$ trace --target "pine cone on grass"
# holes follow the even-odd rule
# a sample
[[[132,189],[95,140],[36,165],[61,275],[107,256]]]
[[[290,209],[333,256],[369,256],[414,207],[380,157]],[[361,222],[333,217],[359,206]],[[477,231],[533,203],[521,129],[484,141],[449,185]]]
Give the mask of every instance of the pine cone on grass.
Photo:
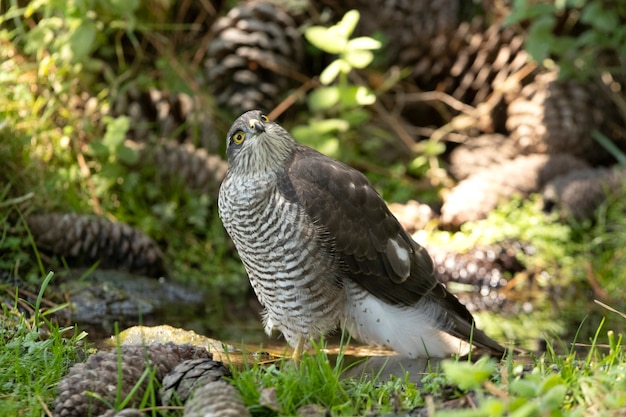
[[[220,184],[226,175],[227,163],[218,156],[210,154],[205,149],[197,148],[189,143],[180,144],[168,141],[163,141],[151,144],[140,143],[128,140],[125,145],[139,152],[139,165],[154,168],[157,177],[177,185],[179,179],[190,190],[206,194],[216,199]]]
[[[240,4],[232,9],[212,26],[213,37],[208,48],[208,58],[205,64],[208,84],[214,93],[219,105],[228,108],[234,113],[239,114],[252,109],[262,109],[268,112],[275,107],[292,84],[288,71],[300,68],[303,52],[302,40],[294,19],[278,4],[262,1],[248,1]]]
[[[235,387],[222,380],[218,380],[203,385],[196,390],[191,399],[187,402],[184,412],[184,417],[248,417],[252,415],[244,404],[240,394]]]
[[[73,266],[90,266],[100,260],[99,267],[123,270],[145,276],[156,277],[164,276],[166,272],[162,253],[155,241],[137,229],[123,223],[113,223],[103,218],[72,213],[65,214],[54,213],[33,215],[27,217],[27,222],[38,249],[64,258]]]
[[[566,154],[548,155],[535,154],[519,157],[477,172],[459,183],[445,196],[442,208],[440,221],[441,225],[456,228],[465,222],[482,219],[502,201],[510,198],[515,194],[526,196],[533,192],[539,192],[548,181],[557,176],[571,171],[588,167],[585,162],[573,156]]]
[[[178,364],[186,360],[196,358],[211,358],[212,356],[206,349],[195,347],[191,345],[176,345],[172,343],[144,346],[136,345],[120,347],[121,351],[101,351],[88,357],[86,362],[74,365],[58,385],[58,395],[54,402],[54,416],[59,417],[67,417],[98,416],[108,411],[109,407],[102,399],[113,405],[117,398],[126,398],[133,389],[137,388],[127,407],[138,405],[145,393],[150,377],[144,379],[140,385],[136,387],[148,365],[152,368],[158,381],[162,381],[165,375],[171,371]],[[121,372],[121,387],[117,386]],[[89,393],[93,393],[103,399],[97,398]]]
[[[211,382],[221,380],[223,376],[230,377],[232,376],[230,369],[221,362],[206,358],[188,360],[179,364],[164,378],[161,390],[160,389],[162,405],[171,405],[173,398],[177,398],[180,403],[185,404],[196,389]]]

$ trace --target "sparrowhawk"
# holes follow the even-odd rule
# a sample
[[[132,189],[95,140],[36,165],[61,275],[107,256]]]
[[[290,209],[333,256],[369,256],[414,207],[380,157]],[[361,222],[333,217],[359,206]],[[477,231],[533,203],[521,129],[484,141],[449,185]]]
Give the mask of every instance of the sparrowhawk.
[[[413,240],[390,212],[385,202],[362,173],[313,149],[296,143],[287,131],[255,109],[245,113],[234,122],[227,135],[228,172],[220,188],[218,205],[220,217],[240,256],[259,301],[264,307],[264,328],[268,334],[274,329],[280,330],[297,357],[313,338],[318,338],[341,326],[362,342],[386,346],[407,357],[442,357],[468,351],[470,343],[496,354],[503,354],[504,348],[475,327],[472,315],[434,276],[432,261],[426,250]]]

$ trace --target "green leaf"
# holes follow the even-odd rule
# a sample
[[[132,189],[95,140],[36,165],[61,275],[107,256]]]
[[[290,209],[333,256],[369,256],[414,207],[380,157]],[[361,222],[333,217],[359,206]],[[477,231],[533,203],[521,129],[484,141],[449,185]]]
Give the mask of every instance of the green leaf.
[[[480,410],[484,411],[484,415],[487,415],[492,417],[501,416],[507,411],[503,401],[497,399],[489,398],[484,400],[480,406]]]
[[[136,164],[139,160],[139,152],[135,149],[129,147],[122,144],[116,148],[115,156],[116,154],[116,159],[123,163],[131,166]]]
[[[546,378],[542,383],[539,392],[544,393],[548,392],[549,391],[553,388],[559,385],[563,385],[564,383],[563,379],[557,374],[553,374]]]
[[[342,56],[348,64],[352,67],[361,69],[366,67],[373,61],[374,57],[372,52],[368,50],[360,50],[349,50],[345,52]]]
[[[341,102],[345,108],[349,108],[361,106],[369,105],[373,104],[376,100],[376,96],[371,90],[366,87],[362,86],[351,86],[345,87],[340,89],[340,96]]]
[[[103,158],[103,159],[108,157],[110,153],[109,148],[99,141],[92,141],[89,145],[89,153],[93,156],[98,159]]]
[[[324,69],[320,75],[320,82],[324,85],[328,85],[334,81],[337,77],[340,72],[346,73],[350,71],[351,67],[347,62],[342,59],[337,59],[330,64]]]
[[[467,390],[478,388],[484,381],[488,380],[495,370],[495,366],[494,361],[486,357],[483,357],[473,364],[468,362],[457,362],[449,360],[442,362],[443,369],[447,376],[462,389]]]
[[[314,46],[319,49],[328,53],[334,54],[338,54],[342,52],[346,45],[346,37],[337,36],[336,30],[329,29],[319,26],[313,26],[306,29],[305,34],[306,39]]]
[[[425,156],[438,156],[443,154],[446,150],[445,144],[439,141],[433,140],[429,140],[425,141],[422,141],[423,144],[421,149]]]
[[[508,13],[503,21],[503,25],[506,26],[512,25],[525,19],[528,17],[528,13],[527,8],[516,4],[521,2],[515,1],[510,13]]]
[[[351,86],[343,86],[339,87],[340,96],[340,100],[343,108],[353,108],[358,106],[358,102],[356,96],[357,90],[357,86],[349,85]]]
[[[103,139],[102,143],[110,149],[114,149],[121,145],[126,138],[126,134],[129,128],[130,123],[128,117],[123,116],[114,119],[112,118],[106,118],[105,122],[107,125],[107,129]]]
[[[567,61],[569,61],[565,55],[569,53],[578,55],[577,47],[577,43],[580,43],[582,46],[582,37],[559,36],[552,39],[550,46],[550,50],[552,53],[562,57]]]
[[[342,119],[326,119],[324,120],[311,122],[311,126],[312,126],[314,130],[321,134],[325,134],[337,131],[342,132],[346,132],[349,128],[349,123]]]
[[[310,93],[308,100],[310,109],[315,112],[328,109],[332,107],[339,102],[340,96],[338,87],[333,86],[331,87],[320,87]]]
[[[522,403],[518,408],[515,408],[513,412],[508,415],[511,417],[535,417],[541,414],[538,413],[539,406],[536,402],[527,401],[529,402]]]
[[[364,86],[358,86],[356,90],[355,97],[357,103],[362,106],[371,105],[375,103],[376,99],[376,95],[368,88]]]
[[[593,2],[589,2],[582,11],[580,19],[583,23],[589,24],[594,27],[594,28],[603,32],[613,32],[619,27],[618,14],[613,10],[610,11],[603,8],[601,1],[595,1]]]
[[[526,49],[535,61],[542,62],[549,54],[553,37],[553,29],[555,24],[555,20],[554,16],[541,16],[532,24],[526,41]]]
[[[358,37],[353,39],[349,40],[346,46],[346,49],[351,50],[357,49],[368,50],[374,50],[379,49],[383,44],[379,41],[370,37]]]
[[[138,8],[140,4],[140,0],[109,0],[110,4],[111,10],[116,12],[123,16],[129,15],[135,12]]]
[[[355,9],[349,11],[344,15],[342,19],[336,26],[338,30],[338,34],[347,40],[353,32],[360,18],[360,13]]]
[[[547,392],[542,396],[541,401],[543,408],[558,409],[563,402],[567,393],[567,386],[563,384],[561,385],[557,385],[553,387]]]
[[[296,126],[291,129],[291,133],[294,138],[300,143],[309,144],[313,142],[317,136],[317,132],[314,129],[307,125],[299,125],[301,126]]]
[[[338,157],[340,149],[339,141],[334,135],[335,132],[347,129],[347,125],[344,121],[336,119],[329,119],[321,121],[310,121],[308,126],[297,126],[291,130],[293,136],[299,142],[313,147],[324,154],[334,157]]]
[[[94,42],[98,31],[94,22],[84,19],[80,24],[72,33],[69,39],[69,47],[71,51],[71,58],[76,61],[82,61],[91,53],[95,45]]]
[[[355,127],[359,126],[365,123],[370,117],[370,112],[366,109],[359,107],[343,111],[341,114],[342,119],[348,122],[350,126]]]
[[[525,379],[518,379],[520,380],[515,380],[510,383],[510,391],[517,396],[524,398],[532,398],[535,396],[538,389],[538,384],[536,381],[532,381]]]

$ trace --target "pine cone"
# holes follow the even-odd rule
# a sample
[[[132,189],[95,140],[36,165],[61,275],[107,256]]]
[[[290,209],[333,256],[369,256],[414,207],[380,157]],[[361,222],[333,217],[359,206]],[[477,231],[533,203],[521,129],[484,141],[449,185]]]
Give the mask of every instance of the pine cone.
[[[128,137],[136,141],[147,142],[162,138],[171,138],[183,142],[190,142],[215,153],[223,143],[217,136],[214,124],[199,96],[193,97],[183,93],[172,93],[152,88],[148,91],[141,91],[132,87],[128,92],[119,96],[115,101],[112,112],[114,116],[125,115],[130,118],[130,128],[127,133]]]
[[[206,384],[196,389],[191,399],[187,402],[184,412],[184,417],[250,417],[250,413],[244,404],[240,394],[235,387],[222,380],[218,380]]]
[[[140,231],[124,223],[112,223],[105,219],[92,216],[72,213],[64,214],[46,214],[32,215],[27,218],[28,225],[37,245],[38,249],[65,258],[71,266],[90,266],[100,260],[100,268],[120,269],[146,276],[159,277],[166,274],[162,252],[154,241]]]
[[[195,389],[208,383],[219,380],[224,376],[231,377],[230,369],[221,362],[210,359],[192,359],[181,363],[174,368],[163,380],[161,391],[161,400],[163,405],[171,405],[173,398],[177,398],[182,404],[186,403]]]
[[[490,310],[497,309],[501,310],[505,308],[505,304],[514,302],[506,299],[505,295],[497,291],[508,283],[507,274],[513,275],[525,269],[516,257],[519,252],[531,252],[532,249],[525,247],[521,242],[503,241],[492,245],[484,246],[477,246],[466,252],[461,253],[451,252],[443,248],[429,247],[427,249],[433,260],[436,275],[441,282],[446,283],[454,282],[471,286],[471,290],[460,292],[455,294],[470,311]]]
[[[208,49],[208,58],[205,64],[208,83],[215,95],[219,105],[227,108],[237,114],[253,109],[262,109],[268,112],[275,107],[292,84],[288,71],[299,68],[302,60],[302,40],[294,21],[284,9],[277,4],[261,1],[249,1],[242,3],[229,11],[227,15],[219,19],[212,27],[213,38]]]
[[[568,154],[547,155],[535,154],[534,155],[522,156],[495,166],[482,170],[459,182],[445,197],[441,212],[440,224],[444,226],[458,227],[464,222],[482,219],[503,200],[510,198],[516,193],[525,196],[533,192],[539,192],[548,181],[557,176],[578,169],[587,168],[586,163]]]
[[[167,373],[182,361],[199,357],[210,358],[211,354],[206,349],[195,347],[191,345],[176,345],[172,343],[143,346],[137,345],[120,347],[121,351],[121,370],[118,366],[120,362],[117,350],[111,351],[101,351],[88,357],[86,362],[74,365],[58,385],[58,395],[54,402],[54,415],[60,417],[99,415],[105,413],[108,408],[104,402],[85,393],[89,391],[100,396],[109,403],[114,403],[118,393],[118,381],[121,372],[121,387],[119,387],[121,398],[127,397],[137,384],[148,365],[154,368],[155,376],[160,382]],[[137,405],[143,396],[149,381],[145,379],[135,392],[133,398],[127,406]]]
[[[189,143],[180,144],[167,141],[151,145],[131,141],[127,140],[125,145],[138,151],[140,155],[139,165],[153,167],[156,171],[156,176],[174,184],[178,184],[173,178],[180,180],[191,190],[203,193],[216,198],[219,187],[226,174],[228,164],[218,156],[209,154],[205,149],[198,149]]]
[[[488,168],[493,165],[497,165],[512,159],[519,154],[512,140],[500,134],[487,134],[475,137],[468,137],[467,140],[457,147],[450,153],[449,160],[449,171],[458,179],[464,179],[473,174],[483,169]]]
[[[562,217],[581,221],[587,219],[593,219],[596,210],[610,195],[623,191],[626,183],[626,170],[622,169],[591,168],[573,171],[569,173],[555,178],[546,185],[543,192],[544,203],[548,209],[556,205],[559,209]]]
[[[524,39],[509,27],[503,27],[496,24],[485,29],[482,18],[477,18],[470,22],[462,22],[455,32],[444,32],[436,36],[419,41],[404,49],[400,58],[401,65],[411,67],[413,79],[421,89],[442,91],[465,103],[476,105],[485,101],[498,85],[525,66],[529,57],[523,48]]]
[[[593,164],[612,162],[612,158],[606,150],[594,140],[591,134],[595,128],[617,142],[618,147],[626,149],[624,138],[612,129],[611,124],[619,119],[614,105],[601,88],[592,82],[583,84],[575,80],[557,80],[555,72],[538,75],[533,82],[521,89],[519,95],[509,98],[507,128],[521,153],[548,153],[552,154],[567,152],[583,158]]]

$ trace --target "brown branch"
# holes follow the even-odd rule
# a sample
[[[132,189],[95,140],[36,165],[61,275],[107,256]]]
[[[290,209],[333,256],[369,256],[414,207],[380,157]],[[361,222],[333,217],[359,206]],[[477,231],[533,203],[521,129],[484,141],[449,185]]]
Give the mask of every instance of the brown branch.
[[[410,103],[413,102],[420,102],[439,101],[460,112],[468,114],[475,114],[476,108],[464,103],[450,95],[440,91],[427,91],[425,92],[416,92],[403,94],[403,100]]]
[[[314,87],[319,86],[319,81],[316,79],[309,79],[304,83],[295,91],[290,94],[280,103],[267,115],[270,120],[275,120],[290,107],[295,103],[298,97],[304,94],[309,90]]]
[[[585,262],[584,265],[585,270],[587,279],[594,293],[600,298],[605,299],[609,299],[609,295],[601,286],[597,280],[591,264],[590,262]]]

